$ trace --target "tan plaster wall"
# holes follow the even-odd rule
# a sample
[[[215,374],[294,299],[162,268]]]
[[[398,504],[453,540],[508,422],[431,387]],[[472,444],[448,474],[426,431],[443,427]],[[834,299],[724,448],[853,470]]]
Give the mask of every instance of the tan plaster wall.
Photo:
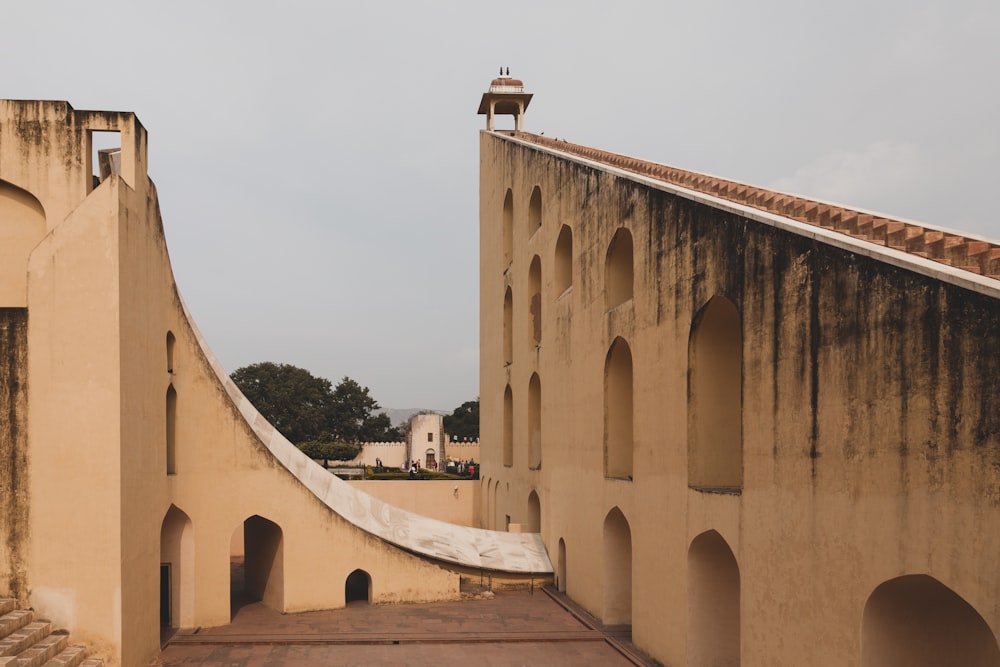
[[[472,480],[421,480],[417,481],[405,480],[394,481],[386,480],[349,481],[349,484],[394,506],[406,509],[428,517],[464,526],[480,528],[480,503],[479,482]]]
[[[736,558],[740,576],[740,654],[743,665],[858,665],[862,614],[867,598],[880,583],[904,574],[925,572],[969,601],[996,635],[1000,629],[1000,577],[994,563],[1000,548],[1000,401],[998,397],[1000,314],[996,299],[840,249],[485,133],[481,135],[480,211],[482,502],[485,526],[529,522],[528,494],[539,493],[543,537],[551,555],[566,541],[565,580],[569,596],[600,617],[605,566],[601,526],[616,506],[629,523],[632,543],[632,630],[636,643],[666,664],[686,664],[689,595],[688,550],[696,536],[717,530]],[[690,332],[696,313],[717,293],[733,301],[740,315],[742,342],[742,492],[712,493],[688,488],[688,368]],[[603,477],[604,361],[614,337],[627,339],[633,358],[634,415],[633,481]],[[604,279],[608,246],[619,227],[629,228],[634,241],[634,298],[608,312],[605,308]],[[543,466],[530,471],[526,433],[529,377],[535,372],[541,379]],[[557,295],[553,284],[556,241],[563,224],[573,231],[573,285]],[[529,337],[529,264],[535,255],[542,259],[542,339],[538,346]],[[503,394],[508,383],[513,393],[513,466],[503,466]],[[504,364],[504,293],[512,288],[513,363]],[[512,190],[513,262],[503,262],[504,198]],[[530,194],[537,185],[541,193],[541,229],[529,231]]]
[[[2,383],[4,402],[27,422],[26,459],[19,463],[17,438],[5,436],[5,446],[27,486],[28,514],[22,534],[23,563],[4,551],[2,594],[23,592],[12,573],[23,566],[30,602],[38,614],[67,629],[111,666],[147,664],[159,648],[159,566],[168,561],[175,568],[175,619],[187,627],[229,622],[230,543],[234,531],[250,516],[261,515],[281,527],[281,572],[273,572],[265,600],[283,612],[343,606],[346,575],[360,567],[371,575],[374,602],[420,601],[457,598],[459,573],[406,553],[354,527],[313,496],[257,439],[220,383],[198,343],[173,283],[155,192],[145,173],[145,132],[132,114],[74,111],[67,103],[0,102],[0,107],[0,177],[5,183],[0,219],[0,239],[39,237],[28,255],[23,246],[2,256],[24,263],[20,279],[4,274],[0,297],[16,305],[18,291],[26,287],[27,343],[13,341],[13,362],[26,353],[27,384],[7,377]],[[122,172],[91,188],[88,131],[116,129],[122,133]],[[176,474],[166,474],[166,392],[171,385],[177,393]],[[24,211],[36,211],[32,197],[45,213],[46,233],[23,233]],[[175,336],[173,373],[168,372],[166,344],[168,330]],[[17,395],[27,385],[26,407]]]

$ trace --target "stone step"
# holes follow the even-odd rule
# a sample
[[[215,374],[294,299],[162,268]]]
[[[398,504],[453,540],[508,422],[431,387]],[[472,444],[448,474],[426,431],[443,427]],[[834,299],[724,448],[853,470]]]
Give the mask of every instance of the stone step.
[[[0,598],[0,667],[103,667],[103,660],[94,658],[86,659],[85,647],[77,645],[69,646],[69,634],[63,630],[53,630],[50,622],[43,620],[36,621],[32,609],[18,609],[15,599]]]
[[[64,649],[68,644],[68,634],[64,632],[56,632],[48,635],[17,655],[15,659],[9,663],[10,667],[40,667]]]
[[[79,667],[86,657],[86,650],[84,646],[78,645],[73,645],[68,647],[44,663],[42,667]]]
[[[22,628],[33,620],[33,612],[30,610],[18,610],[16,609],[7,613],[0,617],[0,639],[5,638],[14,632]]]
[[[16,656],[40,640],[48,636],[51,631],[51,624],[47,622],[32,622],[0,641],[0,666],[11,663],[8,659]]]

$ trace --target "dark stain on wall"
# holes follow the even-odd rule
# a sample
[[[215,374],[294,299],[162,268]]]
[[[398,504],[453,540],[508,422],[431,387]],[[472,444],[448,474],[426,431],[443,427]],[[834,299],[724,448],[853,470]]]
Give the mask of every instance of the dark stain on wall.
[[[27,312],[25,308],[0,308],[0,574],[3,578],[0,593],[16,598],[22,603],[27,602],[26,560],[28,516],[27,453]]]
[[[795,462],[796,469],[819,485],[827,474],[850,479],[861,466],[897,464],[901,485],[921,464],[931,485],[947,484],[949,461],[956,451],[974,449],[981,464],[976,481],[1000,504],[1000,354],[1000,299],[782,229],[586,166],[539,154],[519,156],[538,173],[557,173],[561,198],[574,197],[559,208],[579,211],[580,219],[574,221],[574,262],[579,261],[583,303],[600,303],[607,250],[614,230],[622,223],[632,229],[637,273],[655,296],[636,294],[634,315],[636,328],[648,322],[674,330],[681,345],[696,314],[715,293],[728,297],[740,311],[744,340],[744,395],[749,388],[765,398],[766,415],[744,414],[744,446],[765,447],[770,459]],[[680,344],[673,354],[688,355]]]

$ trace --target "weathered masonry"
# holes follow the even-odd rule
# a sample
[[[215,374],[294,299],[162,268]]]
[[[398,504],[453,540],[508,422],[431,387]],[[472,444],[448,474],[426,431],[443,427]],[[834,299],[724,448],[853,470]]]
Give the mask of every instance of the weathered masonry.
[[[1000,665],[1000,355],[1000,246],[990,240],[732,182],[526,133],[488,130],[480,134],[482,505],[487,526],[522,524],[541,531],[560,589],[609,624],[630,624],[634,642],[666,665]]]
[[[144,665],[158,652],[161,626],[193,628],[229,622],[231,555],[244,558],[243,594],[284,612],[343,606],[350,596],[383,602],[457,598],[461,573],[491,572],[495,581],[545,578],[552,569],[538,535],[486,531],[432,520],[382,502],[323,471],[273,429],[243,397],[209,350],[187,313],[173,280],[154,185],[147,175],[147,133],[133,113],[77,111],[65,102],[0,101],[0,556],[0,590],[67,630],[111,665]]]

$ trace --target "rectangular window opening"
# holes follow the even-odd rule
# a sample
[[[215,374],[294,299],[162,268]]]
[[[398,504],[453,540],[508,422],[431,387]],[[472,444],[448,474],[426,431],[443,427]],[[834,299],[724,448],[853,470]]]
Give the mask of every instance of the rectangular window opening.
[[[112,174],[121,174],[121,133],[117,131],[89,131],[90,139],[90,152],[93,186],[95,187]]]

